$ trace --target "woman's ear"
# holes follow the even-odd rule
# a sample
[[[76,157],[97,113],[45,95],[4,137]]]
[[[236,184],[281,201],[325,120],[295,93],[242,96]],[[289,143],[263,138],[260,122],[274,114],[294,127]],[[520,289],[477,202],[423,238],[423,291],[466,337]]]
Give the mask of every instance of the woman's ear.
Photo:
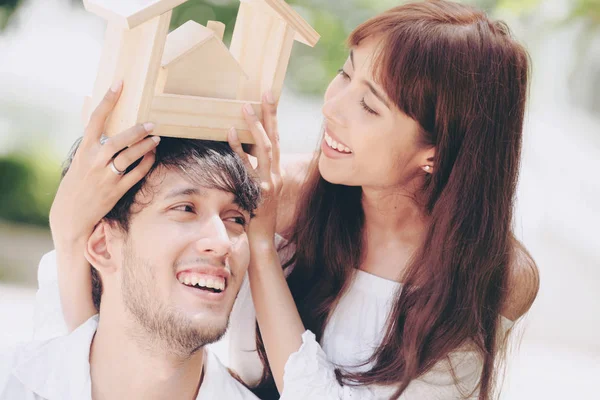
[[[424,151],[421,160],[421,169],[427,173],[433,173],[435,167],[434,163],[435,155],[435,148],[433,147],[429,149]]]
[[[110,235],[110,228],[105,220],[97,224],[88,240],[85,252],[85,256],[89,263],[95,268],[100,271],[106,271],[116,268],[113,255],[112,256],[108,238]]]

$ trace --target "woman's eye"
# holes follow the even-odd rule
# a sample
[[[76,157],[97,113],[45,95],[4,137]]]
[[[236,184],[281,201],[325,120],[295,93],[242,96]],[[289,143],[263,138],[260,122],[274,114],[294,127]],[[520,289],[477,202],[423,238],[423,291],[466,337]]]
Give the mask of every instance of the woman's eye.
[[[188,212],[194,212],[194,210],[193,206],[187,204],[183,204],[173,208],[173,210],[177,211]]]
[[[373,115],[379,115],[377,112],[372,109],[366,104],[364,99],[362,99],[360,103],[364,110]]]
[[[350,80],[350,76],[342,69],[339,69],[338,71],[338,75],[340,75],[345,79]]]

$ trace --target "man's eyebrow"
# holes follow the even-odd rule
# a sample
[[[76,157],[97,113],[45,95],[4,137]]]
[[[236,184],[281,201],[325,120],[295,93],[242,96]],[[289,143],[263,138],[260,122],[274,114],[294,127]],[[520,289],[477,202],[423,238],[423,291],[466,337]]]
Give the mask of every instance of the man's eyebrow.
[[[172,190],[166,194],[163,200],[168,200],[174,198],[186,196],[203,196],[206,194],[199,189],[194,187],[186,187],[182,188],[176,188]],[[252,214],[252,210],[247,209],[242,203],[238,197],[232,194],[233,198],[230,203],[235,205],[242,210]]]
[[[186,187],[182,188],[177,188],[170,191],[166,194],[164,198],[165,200],[183,196],[191,196],[195,195],[198,196],[202,195],[202,192],[197,188],[189,187]]]
[[[368,86],[370,90],[379,100],[383,102],[385,106],[389,109],[391,109],[389,101],[387,101],[386,97],[377,91],[373,84],[366,80],[361,81]],[[354,57],[354,53],[352,49],[350,52],[350,57],[353,69],[355,70]]]

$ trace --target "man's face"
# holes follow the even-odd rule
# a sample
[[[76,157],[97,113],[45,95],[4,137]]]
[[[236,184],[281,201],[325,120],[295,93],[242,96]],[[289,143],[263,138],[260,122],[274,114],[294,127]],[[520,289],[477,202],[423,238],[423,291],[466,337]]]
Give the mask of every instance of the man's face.
[[[246,228],[250,218],[250,214],[234,203],[234,196],[224,191],[206,188],[192,183],[181,174],[171,170],[162,169],[149,176],[146,188],[139,193],[130,220],[128,233],[116,238],[115,262],[121,266],[117,278],[120,284],[123,304],[144,330],[156,339],[168,344],[171,350],[186,355],[191,354],[203,345],[216,341],[223,335],[227,327],[230,313],[249,263],[249,250]]]

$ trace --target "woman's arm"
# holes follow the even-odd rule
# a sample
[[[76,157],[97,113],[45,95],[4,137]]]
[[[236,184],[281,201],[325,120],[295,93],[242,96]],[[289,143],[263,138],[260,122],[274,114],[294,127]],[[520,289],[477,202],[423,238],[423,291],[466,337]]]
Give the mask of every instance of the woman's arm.
[[[263,109],[264,123],[270,130],[265,130],[255,114],[251,112],[251,108],[244,108],[244,113],[256,144],[255,148],[257,160],[256,167],[251,164],[248,156],[243,150],[237,134],[232,130],[229,137],[230,146],[244,161],[248,169],[261,181],[262,195],[261,204],[248,228],[248,236],[250,244],[250,262],[248,271],[251,291],[255,307],[257,319],[273,375],[279,391],[283,391],[283,377],[284,367],[291,355],[299,350],[302,343],[302,335],[305,330],[283,272],[275,246],[275,239],[279,202],[283,184],[280,162],[279,146],[276,122],[276,105],[268,102],[268,94],[263,97]]]
[[[256,316],[273,376],[279,392],[283,394],[284,386],[284,372],[286,364],[292,355],[300,350],[303,342],[302,335],[306,331],[286,281],[275,247],[270,243],[255,241],[251,246],[251,258],[249,270],[249,281],[256,312]]]
[[[154,151],[160,139],[153,137],[147,137],[152,130],[152,125],[145,124],[136,126],[101,143],[102,134],[107,119],[118,101],[123,85],[119,83],[111,88],[92,115],[81,142],[75,148],[68,163],[68,168],[62,179],[50,212],[50,225],[55,246],[59,291],[64,318],[69,330],[73,330],[97,312],[92,301],[91,278],[90,265],[84,255],[85,245],[96,224],[112,209],[117,202],[130,188],[147,174],[154,162]],[[120,170],[125,170],[139,158],[143,158],[135,168],[123,175],[117,175],[110,167],[111,162]]]
[[[72,331],[98,312],[97,311],[92,300],[92,283],[90,265],[84,255],[84,251],[87,238],[70,244],[71,245],[62,245],[56,244],[56,265],[58,281],[58,286],[64,319],[69,331]]]

